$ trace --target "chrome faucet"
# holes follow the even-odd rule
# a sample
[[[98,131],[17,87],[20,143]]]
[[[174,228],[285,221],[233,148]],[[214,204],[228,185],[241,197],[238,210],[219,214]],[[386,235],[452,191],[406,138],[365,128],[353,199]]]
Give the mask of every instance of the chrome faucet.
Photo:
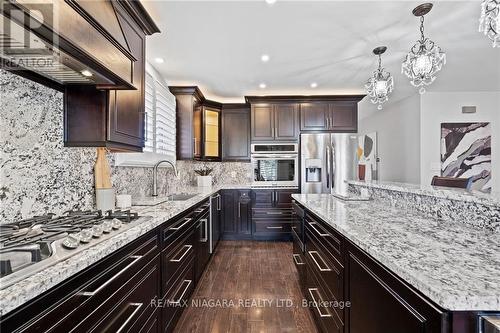
[[[167,160],[160,160],[154,165],[153,170],[153,185],[152,196],[158,196],[157,189],[157,183],[158,169],[159,165],[165,162],[171,165],[174,171],[175,176],[176,176],[177,178],[178,174],[176,167],[171,161]]]

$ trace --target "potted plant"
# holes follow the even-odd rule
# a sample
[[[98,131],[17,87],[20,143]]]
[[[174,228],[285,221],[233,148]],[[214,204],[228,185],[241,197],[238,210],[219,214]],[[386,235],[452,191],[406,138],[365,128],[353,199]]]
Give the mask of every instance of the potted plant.
[[[194,172],[198,175],[197,178],[197,183],[198,187],[208,187],[212,186],[212,177],[210,174],[213,170],[212,168],[204,167],[199,169],[194,170]]]

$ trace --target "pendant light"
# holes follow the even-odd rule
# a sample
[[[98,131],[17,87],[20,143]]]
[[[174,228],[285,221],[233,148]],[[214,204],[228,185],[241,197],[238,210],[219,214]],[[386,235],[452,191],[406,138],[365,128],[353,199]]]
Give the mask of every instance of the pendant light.
[[[365,88],[370,99],[373,104],[379,104],[377,109],[382,110],[382,104],[387,101],[389,96],[392,92],[394,87],[394,81],[392,76],[389,72],[385,71],[381,64],[381,55],[387,50],[387,46],[381,46],[374,49],[373,52],[378,58],[378,67],[373,73],[372,77],[369,78],[365,84]]]
[[[500,47],[500,0],[483,0],[481,6],[481,15],[480,20],[479,31],[484,33],[492,42],[493,47]]]
[[[425,91],[424,86],[427,86],[433,83],[436,78],[436,74],[440,71],[442,67],[446,62],[446,55],[435,43],[424,35],[424,16],[431,10],[433,5],[430,3],[426,3],[416,7],[413,11],[413,15],[420,18],[420,28],[421,38],[412,47],[406,57],[402,65],[402,72],[409,78],[412,85],[421,89],[419,91],[422,95]]]

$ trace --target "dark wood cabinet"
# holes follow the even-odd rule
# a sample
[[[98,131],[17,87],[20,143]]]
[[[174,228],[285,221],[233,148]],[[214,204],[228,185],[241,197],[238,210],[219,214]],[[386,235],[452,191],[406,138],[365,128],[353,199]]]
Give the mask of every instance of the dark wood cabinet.
[[[250,161],[250,107],[246,104],[224,104],[222,108],[222,161]]]
[[[306,273],[300,275],[305,296],[310,302],[310,308],[318,328],[323,332],[366,333],[404,332],[427,333],[436,332],[447,333],[453,331],[449,328],[447,313],[421,295],[417,291],[345,238],[329,225],[307,210],[304,218],[305,230],[305,261]],[[320,303],[331,304],[336,301],[344,303],[345,307],[322,307]],[[294,254],[301,252],[294,247]]]
[[[257,104],[251,106],[251,141],[274,141],[275,119],[273,111],[273,106],[270,104]]]
[[[300,118],[301,122],[300,127],[301,131],[318,131],[341,132],[357,132],[358,110],[357,104],[361,98],[354,98],[351,100],[347,100],[349,96],[345,96],[336,101],[321,101],[302,103],[300,105]]]
[[[222,235],[223,239],[252,239],[251,210],[251,201],[250,190],[223,190],[221,195],[222,199],[222,209],[223,233]]]
[[[301,131],[324,131],[328,130],[330,125],[329,120],[330,113],[329,104],[324,102],[311,102],[307,103],[300,103],[300,117],[301,123],[300,125]]]
[[[260,103],[251,105],[251,130],[252,132],[251,141],[294,141],[298,140],[299,127],[298,112],[298,104],[294,103]]]
[[[330,104],[331,120],[331,128],[333,131],[346,132],[357,132],[358,110],[357,102],[335,102]]]
[[[185,87],[181,86],[172,86],[168,88],[176,96],[177,159],[184,160],[220,161],[222,154],[221,136],[222,120],[221,114],[222,104],[213,101],[207,100],[196,86]]]
[[[257,189],[252,191],[252,214],[253,238],[259,240],[269,240],[276,239],[291,240],[291,231],[293,219],[292,201],[291,194],[299,192],[295,189],[282,189],[278,190],[274,189]]]
[[[145,81],[145,38],[146,32],[119,2],[114,5],[117,19],[120,23],[122,33],[120,43],[127,47],[127,51],[135,59],[131,67],[130,81],[134,89],[124,90],[98,90],[93,86],[71,85],[65,86],[64,120],[64,146],[73,147],[77,146],[106,147],[115,150],[142,151],[144,144],[144,121],[145,103],[144,99]]]

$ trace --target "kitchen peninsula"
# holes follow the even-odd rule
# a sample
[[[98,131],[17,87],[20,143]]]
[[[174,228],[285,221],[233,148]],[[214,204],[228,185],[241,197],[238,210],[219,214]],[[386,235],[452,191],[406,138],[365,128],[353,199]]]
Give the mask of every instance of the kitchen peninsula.
[[[344,313],[328,309],[319,309],[317,320],[331,327],[331,316],[337,320],[337,325],[347,325],[356,331],[367,329],[362,322],[372,325],[383,325],[390,332],[416,332],[422,330],[433,332],[473,332],[477,324],[474,318],[500,309],[500,236],[497,231],[500,211],[500,201],[493,196],[477,195],[463,190],[395,183],[349,181],[350,190],[357,195],[371,196],[371,201],[344,201],[326,194],[297,194],[292,196],[306,212],[304,220],[305,227],[312,235],[306,240],[312,244],[313,251],[305,250],[305,261],[308,266],[307,280],[303,282],[306,290],[319,290],[318,295],[332,295],[334,299],[349,299],[354,305]],[[477,211],[484,217],[481,227],[472,226],[467,222],[477,219]],[[383,307],[376,307],[378,301],[383,302]],[[333,247],[328,239],[335,239]],[[328,274],[333,269],[337,275]],[[310,275],[318,277],[311,281]],[[463,219],[454,219],[458,215]]]

